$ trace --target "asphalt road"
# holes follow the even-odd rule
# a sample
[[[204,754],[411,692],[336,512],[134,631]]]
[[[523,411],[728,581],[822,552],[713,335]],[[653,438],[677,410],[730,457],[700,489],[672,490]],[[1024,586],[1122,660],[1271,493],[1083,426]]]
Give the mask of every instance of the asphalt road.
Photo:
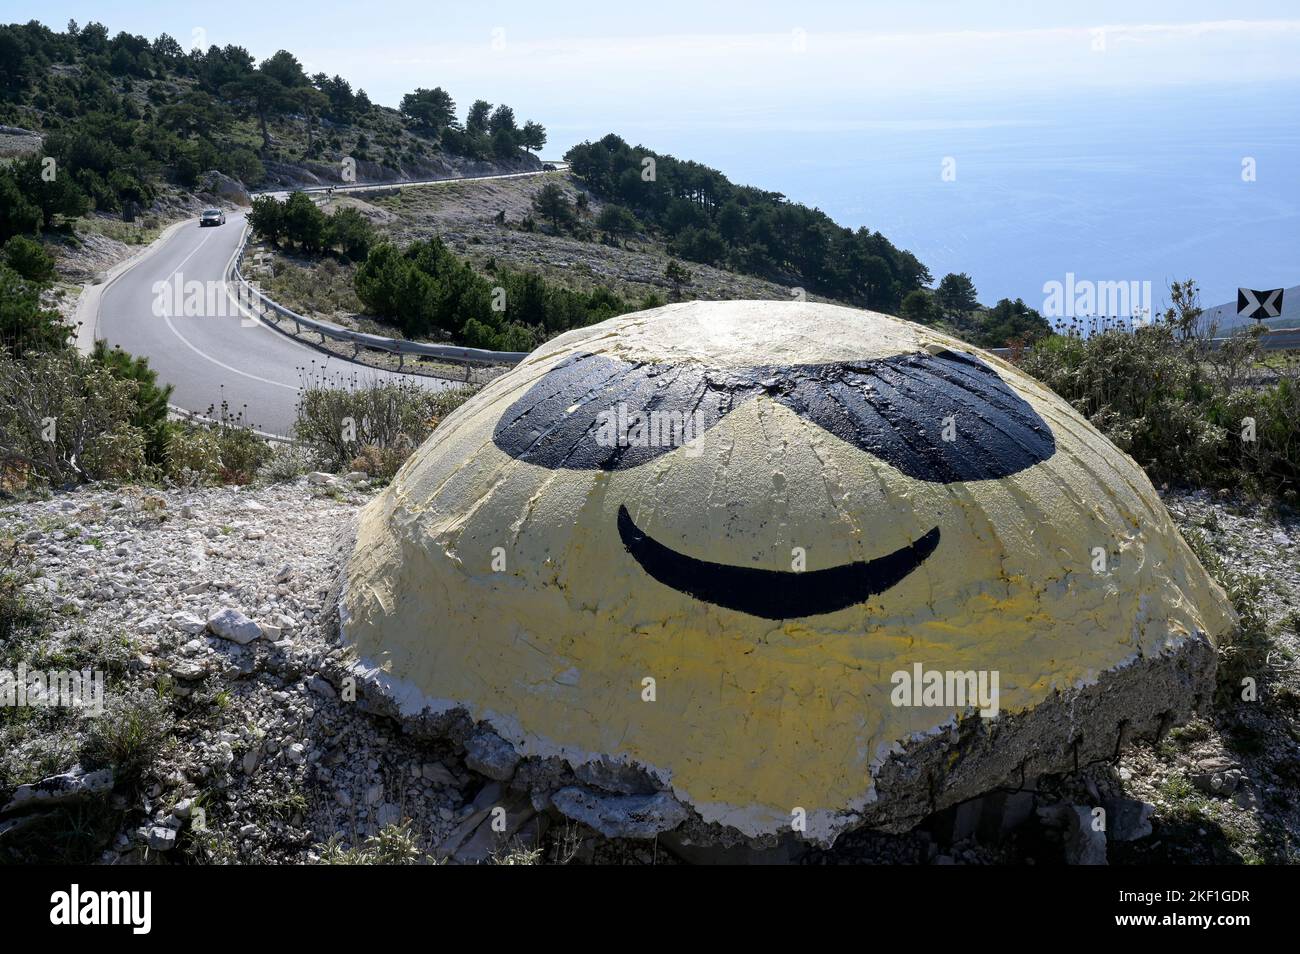
[[[231,412],[243,412],[245,423],[270,434],[290,437],[300,390],[308,379],[339,385],[351,381],[397,378],[435,389],[454,386],[447,381],[374,369],[326,355],[240,313],[226,292],[225,269],[238,247],[244,225],[243,214],[231,212],[224,226],[200,228],[195,219],[185,223],[153,252],[113,280],[103,292],[95,335],[135,355],[147,357],[161,380],[174,386],[171,404],[205,415],[227,402]]]

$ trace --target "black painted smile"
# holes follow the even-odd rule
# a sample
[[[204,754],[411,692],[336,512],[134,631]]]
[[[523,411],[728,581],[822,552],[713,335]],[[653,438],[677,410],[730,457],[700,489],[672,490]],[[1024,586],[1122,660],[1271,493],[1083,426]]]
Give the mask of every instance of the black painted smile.
[[[778,620],[820,615],[857,604],[896,585],[917,568],[929,557],[939,544],[940,532],[937,526],[911,544],[872,560],[855,562],[816,571],[786,572],[719,564],[688,557],[652,539],[635,525],[625,506],[620,506],[617,520],[620,537],[628,552],[652,578],[678,591],[710,603],[764,618]]]

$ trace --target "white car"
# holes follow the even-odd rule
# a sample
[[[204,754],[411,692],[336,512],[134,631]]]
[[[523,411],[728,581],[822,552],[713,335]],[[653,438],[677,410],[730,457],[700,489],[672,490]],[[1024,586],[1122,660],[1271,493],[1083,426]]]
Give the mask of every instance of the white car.
[[[199,221],[199,227],[210,226],[219,226],[225,224],[226,218],[224,211],[217,209],[207,209],[202,212]]]

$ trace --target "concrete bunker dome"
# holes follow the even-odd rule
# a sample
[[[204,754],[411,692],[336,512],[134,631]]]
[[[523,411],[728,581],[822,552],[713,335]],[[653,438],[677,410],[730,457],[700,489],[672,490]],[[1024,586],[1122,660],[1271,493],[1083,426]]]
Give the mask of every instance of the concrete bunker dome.
[[[361,516],[343,575],[339,618],[369,683],[408,716],[465,716],[522,755],[553,766],[559,806],[633,797],[672,801],[659,824],[761,839],[789,832],[796,813],[807,822],[800,835],[823,843],[860,824],[901,831],[931,812],[1012,780],[1112,754],[1124,738],[1156,733],[1185,718],[1212,687],[1216,643],[1236,622],[1224,596],[1191,554],[1142,471],[1055,394],[1003,361],[932,330],[877,313],[809,302],[690,302],[623,316],[555,338],[448,417]],[[996,716],[981,717],[975,699],[899,698],[897,674],[927,672],[996,675]],[[625,423],[658,410],[692,422],[652,441]],[[635,793],[611,765],[636,774]]]

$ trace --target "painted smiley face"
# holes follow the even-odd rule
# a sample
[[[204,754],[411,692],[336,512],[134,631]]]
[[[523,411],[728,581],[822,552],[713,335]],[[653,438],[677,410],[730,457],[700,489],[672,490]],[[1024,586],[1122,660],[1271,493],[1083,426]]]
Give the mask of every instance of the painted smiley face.
[[[682,440],[600,440],[600,433],[614,408],[638,408],[646,421],[684,422],[676,436],[696,439],[752,400],[770,400],[916,480],[941,484],[1004,478],[1050,458],[1056,443],[1042,418],[987,365],[968,353],[943,349],[859,361],[786,367],[712,368],[696,363],[675,366],[579,353],[561,361],[504,411],[492,434],[497,448],[517,460],[548,469],[619,471],[642,466],[682,447]],[[778,571],[699,560],[665,546],[637,527],[625,505],[619,505],[617,533],[630,555],[657,581],[703,601],[769,619],[793,619],[840,610],[888,590],[921,565],[940,544],[939,526],[887,554],[808,572]]]
[[[363,514],[346,570],[341,610],[344,636],[411,711],[462,708],[530,755],[561,757],[575,765],[607,757],[640,766],[666,783],[703,818],[755,836],[788,830],[792,805],[807,809],[809,838],[825,838],[862,821],[876,801],[881,761],[916,738],[934,738],[954,712],[890,705],[890,674],[922,661],[928,668],[1000,671],[1002,712],[1012,716],[1138,658],[1153,657],[1197,632],[1226,633],[1232,612],[1180,538],[1144,473],[1062,400],[1008,364],[942,334],[883,315],[813,303],[699,302],[630,315],[557,337],[449,416]],[[701,410],[689,442],[634,443],[616,412],[612,440],[599,435],[619,407]],[[1121,559],[1103,575],[1090,569],[1098,547]],[[793,573],[796,549],[807,565]]]

